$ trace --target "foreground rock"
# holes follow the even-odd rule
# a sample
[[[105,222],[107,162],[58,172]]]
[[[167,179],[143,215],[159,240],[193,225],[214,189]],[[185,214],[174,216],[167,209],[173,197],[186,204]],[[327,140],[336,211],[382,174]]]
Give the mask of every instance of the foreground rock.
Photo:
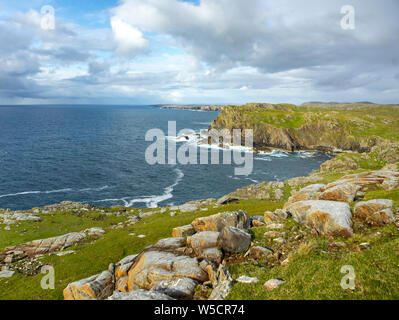
[[[98,275],[69,284],[65,290],[64,288],[63,294],[65,300],[84,300],[101,299],[105,299],[111,295],[114,290],[113,275],[110,271],[106,271]]]
[[[246,232],[240,229],[231,227],[225,227],[220,233],[217,240],[218,245],[224,252],[236,254],[246,252],[250,248],[251,242],[251,235]]]
[[[131,291],[140,288],[149,290],[156,285],[158,285],[161,281],[178,279],[183,278],[187,278],[203,282],[207,281],[208,277],[207,273],[199,267],[198,259],[185,256],[177,256],[171,253],[152,251],[154,252],[145,252],[138,256],[132,266],[128,273],[128,290]]]
[[[247,230],[250,226],[250,219],[248,214],[244,211],[225,212],[207,217],[195,219],[192,223],[192,225],[196,232],[207,231],[215,231],[220,232],[223,228],[228,227],[233,227]]]
[[[160,292],[143,290],[144,289],[139,289],[137,290],[125,293],[115,292],[112,296],[107,299],[110,300],[134,300],[139,301],[152,300],[161,301],[176,300],[169,296]]]
[[[393,201],[384,199],[375,199],[377,200],[366,201],[357,203],[354,209],[354,213],[355,217],[365,221],[367,223],[374,226],[382,226],[391,224],[395,221],[393,211]]]
[[[315,230],[322,235],[328,235],[350,237],[352,234],[352,215],[349,204],[343,202],[339,202],[318,200],[310,200],[308,201],[301,201],[291,204],[286,205],[284,209],[290,212],[295,220],[299,223],[306,225]]]

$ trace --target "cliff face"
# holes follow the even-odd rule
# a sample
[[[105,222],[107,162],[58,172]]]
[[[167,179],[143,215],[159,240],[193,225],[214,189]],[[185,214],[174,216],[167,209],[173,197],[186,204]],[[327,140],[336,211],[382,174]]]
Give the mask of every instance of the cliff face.
[[[368,118],[363,118],[361,113],[357,109],[355,118],[352,111],[347,109],[335,110],[325,109],[321,110],[289,105],[250,104],[243,106],[226,106],[211,125],[209,129],[252,129],[254,133],[254,147],[259,150],[280,149],[291,151],[303,150],[338,151],[370,152],[372,148],[386,140],[383,135],[371,134],[379,128],[379,122],[375,123]],[[369,110],[365,110],[364,116],[369,115]]]

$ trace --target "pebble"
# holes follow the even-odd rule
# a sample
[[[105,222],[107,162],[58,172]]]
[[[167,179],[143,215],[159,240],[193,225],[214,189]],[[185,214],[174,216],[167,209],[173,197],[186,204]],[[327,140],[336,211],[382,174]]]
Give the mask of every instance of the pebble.
[[[259,279],[255,277],[242,276],[240,277],[236,280],[236,281],[240,283],[249,284],[251,284],[259,282]]]
[[[269,291],[275,290],[279,288],[282,285],[286,283],[284,280],[278,279],[272,279],[268,281],[264,284],[265,289]]]

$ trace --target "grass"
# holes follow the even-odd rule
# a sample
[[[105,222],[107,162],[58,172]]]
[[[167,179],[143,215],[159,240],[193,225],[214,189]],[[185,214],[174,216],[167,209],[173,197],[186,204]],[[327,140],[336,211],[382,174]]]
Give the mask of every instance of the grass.
[[[295,248],[289,256],[290,263],[286,266],[277,265],[272,268],[264,263],[253,263],[237,265],[230,267],[234,280],[243,275],[259,278],[259,282],[255,284],[245,284],[235,283],[232,291],[228,297],[229,300],[335,300],[353,300],[376,299],[380,300],[389,299],[394,300],[399,299],[399,232],[393,225],[383,228],[377,228],[369,232],[347,240],[343,239],[335,239],[347,243],[348,247],[338,252],[330,250],[328,246],[329,239],[325,237],[314,237],[309,235]],[[353,266],[356,277],[355,290],[344,290],[341,286],[341,281],[344,276],[341,272],[342,266]],[[271,292],[264,289],[263,284],[273,278],[283,279],[287,282],[276,290]],[[355,246],[363,242],[368,242],[372,245],[372,249],[359,252],[354,250]],[[255,241],[263,241],[262,232],[256,232]],[[276,251],[283,250],[272,243],[266,244]],[[376,239],[375,234],[377,230],[383,234]],[[296,245],[291,243],[288,247]]]

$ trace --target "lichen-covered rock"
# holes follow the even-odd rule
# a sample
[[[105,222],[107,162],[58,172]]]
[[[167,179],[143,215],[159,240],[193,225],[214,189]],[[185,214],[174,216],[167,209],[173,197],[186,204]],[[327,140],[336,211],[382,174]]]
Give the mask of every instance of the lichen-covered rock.
[[[229,227],[225,227],[220,233],[218,240],[218,246],[225,252],[232,253],[236,254],[246,252],[249,248],[251,244],[251,237],[248,233],[243,230],[237,228]]]
[[[88,236],[83,232],[79,233],[73,232],[75,233],[71,233],[57,237],[39,240],[35,240],[27,243],[12,247],[6,248],[0,255],[7,255],[8,252],[14,251],[18,251],[22,252],[26,255],[31,257],[36,255],[50,253],[60,251],[65,249],[84,240]]]
[[[207,217],[200,218],[196,219],[192,222],[192,225],[197,232],[208,231],[215,231],[219,232],[225,227],[233,227],[241,229],[248,229],[250,226],[250,219],[248,214],[244,211],[239,210],[239,211],[221,213]]]
[[[162,281],[151,289],[151,291],[160,292],[169,296],[175,299],[182,300],[189,300],[193,298],[194,293],[195,289],[198,284],[198,281],[188,278],[181,278],[172,280]]]
[[[217,247],[217,243],[219,235],[219,232],[211,231],[204,231],[187,238],[187,246],[193,249],[195,253],[199,254],[202,250],[210,248]]]
[[[391,209],[393,205],[393,201],[392,200],[382,199],[374,199],[376,200],[364,201],[360,202],[355,205],[354,212],[355,217],[359,218],[363,220],[364,220],[376,213],[382,210],[387,209]]]
[[[184,237],[171,237],[173,238],[168,238],[160,240],[154,245],[155,248],[163,250],[171,250],[180,248],[185,247],[187,243],[187,239]]]
[[[178,227],[173,229],[172,233],[172,237],[188,237],[194,235],[196,232],[193,226],[192,225],[188,225],[186,226]]]
[[[137,257],[137,258],[128,273],[129,278],[128,283],[129,292],[133,290],[133,289],[140,288],[149,290],[156,285],[165,280],[173,280],[181,278],[188,278],[202,282],[207,281],[208,277],[207,273],[199,267],[198,259],[185,256],[176,256],[175,254],[164,252],[154,251],[144,252]]]
[[[390,209],[385,209],[380,211],[379,211],[366,218],[366,223],[373,226],[383,226],[391,224],[395,222],[395,218],[392,210]]]
[[[112,295],[114,289],[113,274],[108,271],[104,271],[104,272],[98,275],[69,284],[63,292],[65,300],[89,300],[96,299],[100,300],[105,299]]]
[[[227,267],[220,265],[217,271],[215,283],[214,281],[213,286],[214,288],[209,298],[209,300],[225,300],[230,292],[232,288],[233,279]]]
[[[361,188],[359,185],[348,183],[344,184],[340,184],[332,187],[327,186],[324,192],[323,191],[319,197],[319,200],[325,200],[334,201],[347,202],[349,203],[353,201],[356,197],[357,193]]]
[[[110,300],[126,300],[139,301],[152,300],[161,301],[176,300],[169,296],[160,292],[155,291],[151,291],[140,289],[138,289],[133,291],[124,293],[120,292],[116,292],[111,296],[107,299]]]
[[[284,209],[290,212],[295,220],[299,223],[306,225],[315,230],[322,235],[328,235],[350,237],[352,234],[352,215],[349,204],[344,202],[340,202],[319,200],[312,200],[308,201],[302,201],[286,205]]]
[[[281,285],[285,284],[285,282],[284,280],[276,279],[272,279],[268,281],[264,284],[265,289],[269,291],[270,291],[278,289]]]

